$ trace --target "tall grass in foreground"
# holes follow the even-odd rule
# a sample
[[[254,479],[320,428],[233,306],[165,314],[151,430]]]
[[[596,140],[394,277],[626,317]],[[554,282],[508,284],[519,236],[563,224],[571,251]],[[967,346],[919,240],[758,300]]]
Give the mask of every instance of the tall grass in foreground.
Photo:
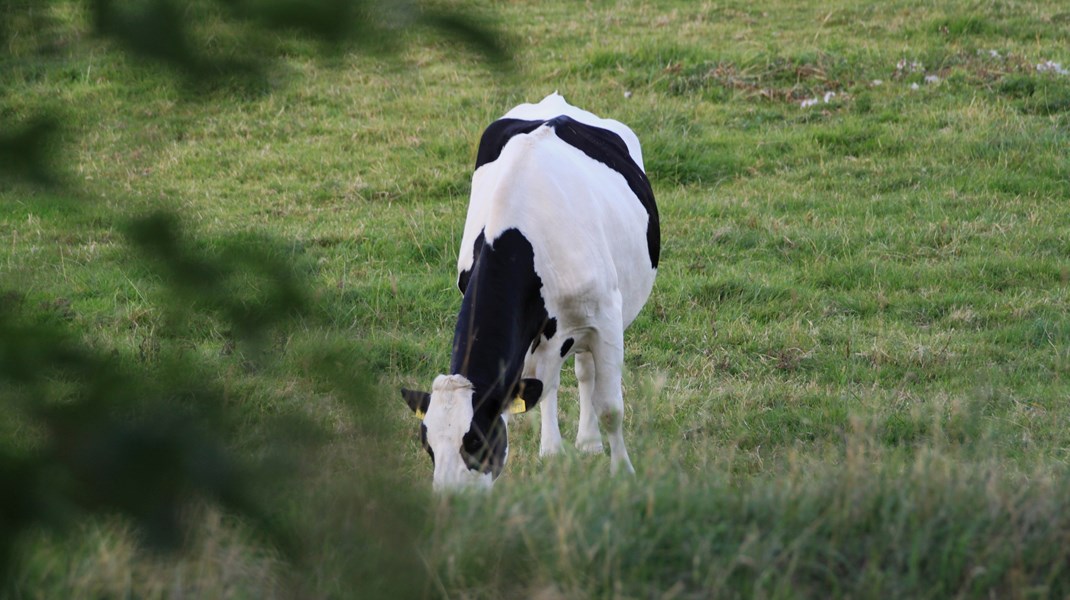
[[[679,446],[662,454],[647,451],[636,478],[612,478],[605,458],[571,453],[543,461],[521,456],[491,493],[431,497],[400,482],[374,481],[363,462],[374,447],[335,446],[336,453],[311,453],[299,484],[264,491],[288,498],[290,515],[302,528],[300,554],[280,555],[241,522],[208,508],[196,508],[189,549],[175,557],[146,555],[137,550],[136,538],[120,520],[86,524],[81,535],[63,540],[43,535],[31,539],[16,588],[17,597],[230,597],[241,598],[332,597],[586,598],[1001,597],[1064,597],[1070,590],[1070,475],[1065,468],[1040,465],[1008,471],[999,461],[964,461],[955,453],[953,436],[934,423],[932,440],[905,451],[888,450],[874,426],[853,420],[851,429],[823,461],[792,451],[779,468],[759,474],[732,474],[733,452],[708,457],[703,472],[682,467]]]
[[[667,462],[641,472],[636,480],[614,480],[602,475],[603,461],[567,460],[562,465],[547,465],[541,478],[501,483],[493,497],[469,497],[442,504],[426,553],[447,597],[632,598],[667,597],[698,598],[886,597],[917,598],[982,597],[1065,597],[1070,591],[1070,483],[1066,468],[1007,473],[998,463],[965,463],[935,448],[920,448],[911,456],[883,457],[864,431],[849,435],[842,464],[798,460],[781,473],[739,478],[716,471],[697,473],[675,468]]]

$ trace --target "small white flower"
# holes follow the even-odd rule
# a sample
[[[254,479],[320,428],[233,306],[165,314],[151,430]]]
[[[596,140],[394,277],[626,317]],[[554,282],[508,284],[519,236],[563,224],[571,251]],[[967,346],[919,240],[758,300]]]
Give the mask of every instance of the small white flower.
[[[818,104],[819,100],[816,98],[804,99],[800,104],[801,108],[807,108]]]
[[[936,84],[940,82],[941,81],[939,77],[935,75],[929,75],[925,76],[924,81],[928,84]]]
[[[630,98],[632,96],[632,92],[630,91],[624,91],[624,93],[623,94],[626,99]]]
[[[1052,72],[1061,75],[1070,75],[1070,71],[1064,68],[1061,63],[1057,63],[1050,60],[1045,61],[1045,62],[1037,64],[1036,68],[1038,72]]]
[[[920,87],[918,83],[913,83],[910,85],[910,89],[913,90],[918,90]]]
[[[823,98],[823,102],[827,104],[836,95],[835,92],[829,91],[824,94]]]
[[[993,58],[999,59],[1002,58],[999,52],[993,49],[994,50],[989,50],[989,55]]]
[[[876,79],[871,81],[871,86],[876,87],[883,85],[883,81],[879,79]]]

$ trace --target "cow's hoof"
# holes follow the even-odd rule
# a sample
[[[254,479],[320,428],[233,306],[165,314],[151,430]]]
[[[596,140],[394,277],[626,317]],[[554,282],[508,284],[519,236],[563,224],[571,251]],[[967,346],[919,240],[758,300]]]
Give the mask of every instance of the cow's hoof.
[[[634,476],[635,474],[635,470],[629,459],[625,459],[618,461],[613,461],[611,465],[611,474],[615,476],[617,475]]]
[[[545,444],[540,446],[540,450],[539,454],[542,458],[554,456],[560,454],[562,450],[562,446],[560,442],[554,444]]]
[[[581,452],[589,454],[603,454],[603,446],[601,440],[590,440],[588,441],[577,441],[576,447]]]

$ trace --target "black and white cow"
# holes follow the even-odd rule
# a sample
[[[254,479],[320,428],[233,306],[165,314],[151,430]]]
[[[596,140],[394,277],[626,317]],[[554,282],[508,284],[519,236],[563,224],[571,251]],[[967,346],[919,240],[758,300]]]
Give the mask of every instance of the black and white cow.
[[[574,354],[580,401],[580,420],[576,446],[586,452],[602,452],[599,419],[604,427],[610,444],[612,470],[634,471],[622,435],[623,403],[621,377],[624,354],[623,331],[635,318],[651,292],[659,259],[660,239],[658,214],[637,137],[627,126],[574,107],[555,93],[536,104],[519,105],[487,128],[480,141],[467,218],[458,261],[458,286],[463,295],[454,335],[450,374],[437,377],[430,393],[401,390],[409,406],[421,420],[421,440],[434,462],[434,488],[445,489],[473,485],[489,486],[505,466],[508,450],[506,413],[527,411],[541,400],[541,455],[551,455],[562,449],[557,412],[557,393],[563,361]]]

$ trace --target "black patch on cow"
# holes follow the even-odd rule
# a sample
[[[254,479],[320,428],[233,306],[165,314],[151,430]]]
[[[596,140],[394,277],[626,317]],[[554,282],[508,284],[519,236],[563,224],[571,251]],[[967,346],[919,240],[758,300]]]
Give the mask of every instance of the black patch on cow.
[[[470,428],[463,438],[460,453],[468,469],[484,473],[490,473],[494,479],[499,476],[504,467],[507,445],[507,431],[499,415],[489,419],[486,414],[478,413],[474,417]]]
[[[472,382],[475,390],[473,401],[477,421],[481,419],[490,427],[490,420],[498,417],[511,399],[510,395],[520,378],[526,353],[549,320],[541,293],[543,283],[534,270],[534,251],[529,241],[516,229],[508,229],[495,239],[484,244],[473,266],[466,288],[456,323],[451,360],[451,373],[463,375]]]
[[[574,343],[574,338],[567,338],[562,345],[560,352],[562,358],[566,357],[568,353],[571,349]]]
[[[550,340],[556,333],[557,329],[557,322],[556,318],[550,317],[543,326],[541,330],[541,335],[537,335],[532,343],[531,352],[534,353],[540,344],[542,339]]]
[[[491,124],[483,133],[477,154],[476,169],[497,159],[510,139],[517,135],[530,133],[544,124],[553,128],[558,137],[593,159],[620,173],[625,179],[629,187],[645,208],[648,214],[647,238],[648,250],[652,268],[657,268],[660,257],[660,226],[659,215],[651,186],[647,177],[628,152],[626,144],[620,136],[609,130],[582,123],[565,115],[561,115],[548,120],[501,119]]]
[[[488,126],[482,134],[477,153],[476,169],[490,162],[497,160],[508,141],[517,135],[530,133],[542,125],[546,121],[538,120],[499,119]]]
[[[545,339],[549,340],[556,335],[557,329],[557,319],[552,317],[547,320],[542,329],[542,334]]]
[[[483,231],[481,231],[473,243],[473,259],[472,263],[474,268],[475,263],[485,243],[485,236]],[[471,269],[467,269],[459,273],[457,285],[461,293],[464,294],[467,288],[469,280],[471,276]]]
[[[421,422],[420,425],[420,441],[421,445],[426,451],[429,455],[432,461],[433,466],[435,461],[434,453],[432,449],[427,440],[427,428],[425,424]]]
[[[657,268],[660,256],[660,229],[659,216],[651,186],[645,173],[632,159],[622,138],[612,131],[581,123],[567,116],[562,115],[548,121],[547,125],[554,127],[555,132],[562,140],[578,149],[591,158],[604,164],[621,174],[625,179],[629,187],[645,208],[648,214],[647,243],[652,268]]]

